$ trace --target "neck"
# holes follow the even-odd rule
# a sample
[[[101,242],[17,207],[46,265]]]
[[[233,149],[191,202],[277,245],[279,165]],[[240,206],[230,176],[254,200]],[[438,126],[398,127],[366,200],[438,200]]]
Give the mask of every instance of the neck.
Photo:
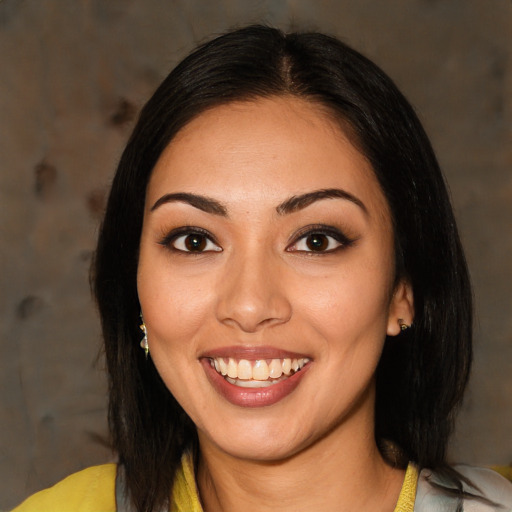
[[[309,511],[338,512],[379,510],[393,512],[403,481],[404,471],[393,468],[384,461],[375,443],[372,417],[365,429],[361,430],[362,425],[358,422],[353,426],[346,424],[339,426],[307,448],[283,460],[273,461],[258,461],[236,458],[210,443],[201,442],[201,454],[197,477],[201,497],[205,512],[233,512],[243,510],[247,512],[288,511]]]

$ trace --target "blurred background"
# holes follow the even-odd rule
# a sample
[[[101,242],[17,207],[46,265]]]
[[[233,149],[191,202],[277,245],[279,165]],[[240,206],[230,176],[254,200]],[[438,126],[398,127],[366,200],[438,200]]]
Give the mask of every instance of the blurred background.
[[[511,0],[92,0],[0,0],[0,433],[0,509],[11,507],[25,496],[87,466],[116,459],[103,443],[106,436],[106,386],[100,349],[99,323],[88,285],[88,271],[107,192],[118,159],[142,104],[176,62],[199,42],[226,29],[251,22],[267,22],[282,28],[318,29],[338,36],[375,61],[392,77],[414,105],[433,142],[449,184],[475,287],[476,309],[476,339],[474,372],[451,448],[451,460],[482,464],[509,464],[512,460],[512,4]]]

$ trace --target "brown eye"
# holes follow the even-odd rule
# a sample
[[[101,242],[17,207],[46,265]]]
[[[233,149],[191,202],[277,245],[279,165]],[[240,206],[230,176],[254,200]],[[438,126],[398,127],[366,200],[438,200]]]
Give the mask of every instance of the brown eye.
[[[329,238],[327,235],[320,233],[314,233],[307,236],[305,240],[306,245],[310,251],[325,251],[329,246]]]
[[[222,248],[217,245],[207,234],[195,231],[183,231],[180,233],[169,234],[161,243],[162,245],[167,246],[177,251],[187,253],[221,252]]]
[[[329,226],[310,226],[308,231],[299,236],[294,243],[288,246],[286,250],[290,252],[308,253],[325,254],[332,253],[340,249],[351,245],[354,242],[337,229]]]
[[[189,234],[184,240],[184,244],[187,250],[191,252],[200,252],[204,250],[207,244],[207,239],[205,236],[198,234]]]

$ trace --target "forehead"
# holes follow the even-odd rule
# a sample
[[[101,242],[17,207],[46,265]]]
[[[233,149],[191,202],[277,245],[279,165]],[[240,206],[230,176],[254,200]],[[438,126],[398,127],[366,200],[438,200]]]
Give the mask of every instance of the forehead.
[[[342,188],[359,197],[376,214],[388,216],[388,207],[370,163],[350,141],[338,122],[321,106],[301,99],[290,97],[272,97],[252,101],[231,103],[213,108],[199,115],[180,130],[161,155],[153,171],[147,193],[148,201],[157,200],[159,194],[175,192],[196,192],[214,196],[228,203],[235,201],[261,201],[261,196],[279,203],[288,197],[319,189]]]

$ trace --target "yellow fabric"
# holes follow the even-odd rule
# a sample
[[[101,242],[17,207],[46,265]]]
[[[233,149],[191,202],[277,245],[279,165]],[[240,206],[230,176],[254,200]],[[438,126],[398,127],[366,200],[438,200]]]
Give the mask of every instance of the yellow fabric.
[[[192,456],[188,454],[183,457],[181,470],[177,473],[176,483],[173,490],[171,512],[203,512],[199,499],[195,481],[193,462]],[[394,512],[413,512],[418,478],[419,474],[417,468],[413,464],[409,464],[407,468],[403,484]]]
[[[63,480],[54,486],[33,495],[11,512],[115,512],[116,508],[115,499],[116,464],[107,464],[100,466],[95,466],[76,473]],[[195,482],[193,460],[191,454],[185,454],[182,460],[182,467],[178,470],[172,494],[170,511],[175,512],[203,512]],[[394,512],[413,512],[418,476],[418,472],[415,465],[409,464],[401,491]]]
[[[173,512],[204,512],[199,500],[199,496],[195,480],[193,458],[191,453],[184,453],[182,460],[182,465],[176,474],[176,478],[171,498],[171,505],[170,510]]]
[[[407,468],[404,480],[402,487],[394,512],[413,512],[414,508],[417,485],[419,473],[417,467],[410,463]]]
[[[12,511],[14,512],[116,512],[115,497],[115,489],[116,467],[115,463],[91,467],[71,475],[52,487],[37,493],[30,497]]]
[[[492,469],[500,474],[504,477],[511,481],[512,481],[512,465],[510,466],[491,466],[491,470]]]

